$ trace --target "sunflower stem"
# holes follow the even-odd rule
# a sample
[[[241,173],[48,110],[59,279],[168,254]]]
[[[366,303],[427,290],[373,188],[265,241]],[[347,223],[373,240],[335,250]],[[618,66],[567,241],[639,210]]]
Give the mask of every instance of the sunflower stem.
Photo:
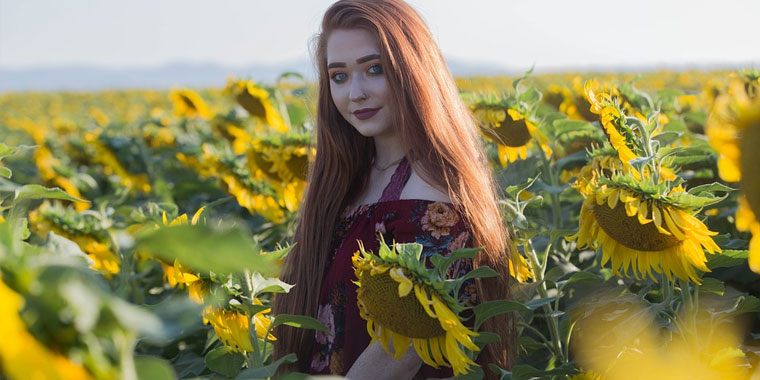
[[[249,368],[258,368],[263,366],[264,357],[259,347],[258,340],[255,330],[254,315],[249,315],[246,310],[246,318],[248,319],[249,327],[249,338],[252,344],[253,352],[247,355],[246,356],[246,363]],[[246,289],[250,302],[253,302],[254,294],[251,273],[249,270],[245,270],[244,275]]]
[[[541,264],[531,240],[528,239],[526,252],[528,256],[530,265],[535,277],[536,282],[539,284],[538,289],[539,295],[543,298],[548,298],[548,291],[544,280],[545,276],[546,265],[548,261],[548,254],[551,247],[551,243],[548,244],[544,256],[544,262]],[[559,325],[557,315],[556,317],[551,304],[545,304],[543,308],[549,329],[552,349],[555,359],[559,359],[561,363],[565,363],[566,359],[563,353],[562,344],[559,332]]]

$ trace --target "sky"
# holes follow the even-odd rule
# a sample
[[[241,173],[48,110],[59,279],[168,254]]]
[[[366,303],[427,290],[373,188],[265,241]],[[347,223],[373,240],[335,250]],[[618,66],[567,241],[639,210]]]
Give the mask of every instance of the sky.
[[[757,42],[760,0],[641,0],[637,1],[585,0],[561,1],[467,0],[409,0],[427,22],[445,56],[467,62],[524,70],[535,64],[537,69],[701,65],[760,65],[760,46]],[[317,31],[322,14],[333,0],[119,0],[0,0],[0,68],[61,67],[81,65],[109,68],[155,67],[171,63],[209,63],[235,67],[253,64],[273,64],[309,58],[308,42]]]

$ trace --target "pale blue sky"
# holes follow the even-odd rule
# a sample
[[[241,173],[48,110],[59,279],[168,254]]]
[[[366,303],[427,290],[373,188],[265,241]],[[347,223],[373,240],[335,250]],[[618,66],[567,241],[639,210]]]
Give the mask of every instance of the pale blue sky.
[[[652,65],[749,64],[760,66],[760,48],[757,41],[760,0],[644,0],[634,1],[577,0],[571,1],[410,0],[427,21],[446,57],[477,63],[496,64],[507,68],[526,69],[535,63],[538,69]],[[333,0],[216,0],[0,0],[0,68],[47,67],[84,64],[106,67],[156,66],[171,62],[200,62],[239,66],[255,63],[273,63],[307,58],[307,41],[317,30],[321,14]]]

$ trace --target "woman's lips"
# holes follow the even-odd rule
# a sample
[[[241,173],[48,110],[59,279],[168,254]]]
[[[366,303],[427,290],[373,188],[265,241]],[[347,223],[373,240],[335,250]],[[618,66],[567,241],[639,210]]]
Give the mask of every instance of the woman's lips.
[[[367,108],[369,109],[364,109],[357,111],[354,112],[354,114],[357,118],[361,120],[365,120],[370,118],[376,114],[379,110],[381,108]]]

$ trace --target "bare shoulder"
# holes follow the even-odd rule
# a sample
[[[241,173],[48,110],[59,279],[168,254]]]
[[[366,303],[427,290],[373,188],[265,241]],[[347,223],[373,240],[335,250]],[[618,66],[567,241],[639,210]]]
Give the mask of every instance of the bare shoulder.
[[[401,194],[401,199],[419,199],[443,202],[451,202],[450,198],[446,192],[441,189],[435,187],[423,180],[416,172],[412,171],[411,175]]]

